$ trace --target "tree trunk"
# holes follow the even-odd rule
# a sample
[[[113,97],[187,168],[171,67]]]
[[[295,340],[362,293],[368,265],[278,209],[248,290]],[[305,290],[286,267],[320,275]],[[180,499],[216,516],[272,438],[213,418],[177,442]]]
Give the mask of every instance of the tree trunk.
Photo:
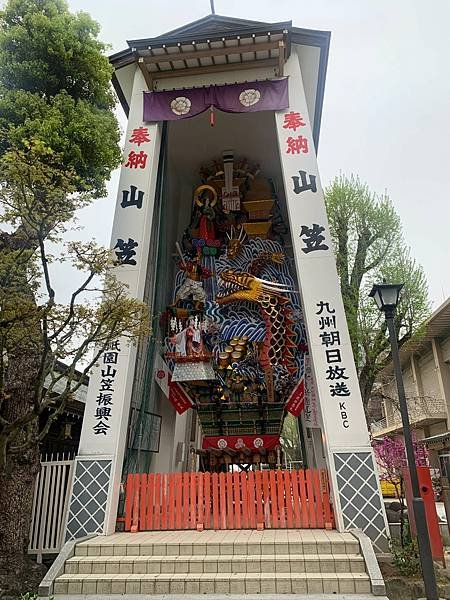
[[[0,548],[1,580],[3,589],[14,590],[15,584],[19,586],[30,579],[30,563],[27,552],[31,518],[34,487],[34,483],[40,468],[39,446],[36,442],[31,448],[19,454],[9,454],[7,445],[6,453],[7,457],[6,467],[0,474]],[[11,357],[7,371],[4,400],[1,409],[1,415],[9,422],[29,413],[33,406],[33,391],[39,364],[39,357],[29,350],[20,356]],[[27,431],[21,430],[14,440],[14,445],[20,445],[31,435],[35,436],[38,431],[38,418],[36,417]]]
[[[19,577],[27,567],[27,554],[31,517],[34,486],[35,479],[40,467],[39,452],[38,447],[34,447],[22,455],[8,458],[7,471],[0,474],[0,521],[2,525],[0,532],[0,562],[2,566],[2,572]]]
[[[367,408],[371,395],[373,387],[375,381],[375,377],[372,373],[374,372],[369,365],[365,365],[361,371],[359,378],[359,382],[360,388],[364,409],[367,414]]]

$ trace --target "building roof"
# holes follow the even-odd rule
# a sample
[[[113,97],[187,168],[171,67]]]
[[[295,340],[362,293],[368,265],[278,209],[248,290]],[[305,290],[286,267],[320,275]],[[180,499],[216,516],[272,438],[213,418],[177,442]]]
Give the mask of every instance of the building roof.
[[[73,412],[74,406],[81,406],[86,404],[86,400],[89,381],[89,376],[75,369],[73,379],[78,382],[82,379],[82,385],[77,389],[73,395],[73,400],[69,400],[67,404],[67,410],[64,412]],[[65,389],[67,382],[67,377],[62,377],[60,381],[56,382],[53,388],[54,394],[62,393]],[[60,361],[56,361],[54,368],[54,371],[60,374],[64,374],[69,368],[67,365]],[[50,374],[45,381],[45,385],[49,385],[51,380]]]
[[[427,329],[426,336],[430,340],[436,337],[441,337],[450,331],[450,296],[445,302],[438,307],[426,321],[426,325]]]
[[[228,17],[214,14],[210,14],[202,18],[160,35],[152,39],[127,40],[129,47],[136,47],[140,44],[146,45],[154,43],[162,43],[169,44],[172,42],[190,41],[194,39],[198,42],[204,41],[208,38],[227,36],[227,34],[232,37],[243,33],[247,34],[251,32],[256,34],[268,31],[280,31],[292,28],[292,21],[271,23]]]
[[[401,349],[401,355],[402,359],[407,359],[413,354],[419,354],[426,348],[432,339],[442,337],[450,332],[450,296],[443,304],[438,307],[424,323],[424,335],[418,340],[409,340]]]
[[[273,25],[266,22],[244,19],[233,17],[224,16],[216,14],[210,14],[197,20],[160,35],[159,38],[165,38],[169,36],[177,36],[181,34],[189,34],[189,35],[208,32],[213,33],[221,33],[227,29],[233,32],[240,27],[244,29],[253,27],[260,28],[260,26],[269,26]],[[283,26],[292,26],[292,21],[282,23]]]
[[[299,44],[329,48],[330,32],[293,27],[291,21],[277,22],[273,23],[233,18],[214,14],[210,14],[200,19],[155,37],[127,40],[128,48],[110,56],[110,61],[117,69],[134,60],[133,50],[144,49],[149,47],[156,48],[186,42],[204,43],[208,40],[211,41],[233,38],[244,35],[275,33],[285,31],[291,34],[292,41]]]
[[[282,74],[283,64],[290,54],[292,44],[319,48],[319,58],[315,67],[316,83],[314,93],[314,114],[311,114],[314,141],[317,150],[319,136],[330,38],[330,32],[311,30],[293,27],[291,21],[271,23],[233,18],[212,14],[153,38],[127,40],[128,48],[112,55],[109,59],[114,67],[113,83],[124,110],[128,117],[132,77],[126,68],[137,63],[140,67],[151,90],[154,80],[162,80],[178,76],[257,67],[278,67],[278,75]]]
[[[422,441],[430,448],[435,449],[450,448],[450,431],[448,431],[443,433],[425,438]]]
[[[443,337],[450,332],[450,296],[444,303],[439,306],[423,324],[424,333],[417,339],[411,339],[402,346],[400,350],[400,356],[402,364],[405,364],[412,355],[419,355],[427,351],[432,339]],[[393,369],[392,360],[380,373],[389,374]]]

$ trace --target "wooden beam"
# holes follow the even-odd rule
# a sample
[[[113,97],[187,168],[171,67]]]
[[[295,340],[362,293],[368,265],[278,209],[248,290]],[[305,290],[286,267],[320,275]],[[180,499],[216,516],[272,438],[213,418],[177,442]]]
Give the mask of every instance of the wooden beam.
[[[279,77],[283,77],[284,72],[285,54],[285,45],[284,41],[279,41],[278,44],[278,48],[279,52],[278,57],[278,75]]]
[[[189,68],[185,59],[183,57],[182,59],[185,68]],[[180,50],[180,54],[185,54],[181,46],[179,49]],[[159,64],[157,62],[156,66],[158,67],[158,70],[160,70]],[[153,56],[153,53],[152,54]]]
[[[227,448],[229,447],[225,448],[224,449],[224,453],[229,456],[231,456],[233,457],[237,455],[237,451],[231,448]]]
[[[200,454],[201,453],[208,454],[214,456],[220,456],[222,455],[222,451],[218,449],[214,448],[207,448],[205,449],[196,451]]]
[[[172,60],[168,58],[167,63],[168,61],[172,70],[174,68]],[[169,54],[167,49],[164,45],[163,48],[166,56],[169,56]],[[164,62],[166,62],[165,60]]]
[[[154,79],[165,79],[192,75],[205,74],[228,71],[239,70],[243,70],[257,68],[263,68],[278,67],[278,59],[265,59],[263,60],[251,61],[240,63],[233,63],[221,65],[215,65],[191,68],[157,72],[152,72],[151,74]]]
[[[153,79],[151,74],[148,70],[145,64],[143,57],[139,57],[138,60],[138,65],[142,73],[146,83],[149,90],[153,90]]]
[[[236,46],[230,46],[185,52],[181,51],[178,53],[168,53],[166,48],[166,54],[154,54],[149,57],[143,57],[147,64],[156,64],[162,62],[167,62],[180,60],[183,61],[192,59],[209,58],[216,56],[227,56],[252,52],[267,51],[275,50],[279,49],[279,42],[268,42],[257,44],[259,43]]]
[[[227,52],[225,55],[225,59],[227,64],[229,63],[229,55]],[[223,46],[224,50],[226,47],[227,49],[225,41],[222,41]],[[208,47],[211,48],[210,43],[208,43]]]

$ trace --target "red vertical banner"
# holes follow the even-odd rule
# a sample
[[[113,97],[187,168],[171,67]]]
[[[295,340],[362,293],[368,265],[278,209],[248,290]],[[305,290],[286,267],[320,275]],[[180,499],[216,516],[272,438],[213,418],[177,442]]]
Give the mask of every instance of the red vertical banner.
[[[187,410],[192,407],[193,403],[191,399],[184,389],[176,382],[170,382],[169,387],[169,400],[177,412],[179,414],[183,414]]]
[[[289,397],[285,406],[286,411],[296,417],[300,415],[304,408],[305,402],[305,387],[304,378],[302,378],[298,384],[294,388]]]

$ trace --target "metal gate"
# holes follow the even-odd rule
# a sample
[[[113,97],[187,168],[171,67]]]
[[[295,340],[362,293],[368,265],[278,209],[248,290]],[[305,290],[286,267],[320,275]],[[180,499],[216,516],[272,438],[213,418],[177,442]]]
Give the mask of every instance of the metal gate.
[[[72,481],[74,460],[57,455],[52,455],[41,458],[41,469],[36,479],[34,493],[28,553],[37,555],[37,561],[42,563],[42,554],[58,554],[63,544],[63,530],[68,507],[69,495]]]

